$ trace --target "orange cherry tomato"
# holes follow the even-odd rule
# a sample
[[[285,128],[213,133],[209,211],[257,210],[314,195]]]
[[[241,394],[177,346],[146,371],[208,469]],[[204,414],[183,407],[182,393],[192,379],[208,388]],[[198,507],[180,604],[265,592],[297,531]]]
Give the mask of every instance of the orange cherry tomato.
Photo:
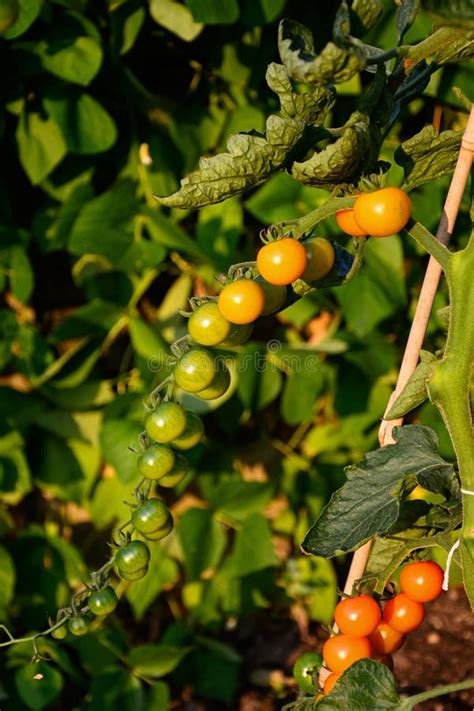
[[[321,238],[314,238],[308,240],[303,243],[305,247],[307,256],[307,265],[301,277],[307,282],[312,282],[322,278],[332,269],[335,259],[335,252],[333,246],[327,239]]]
[[[341,600],[336,607],[335,612],[335,621],[339,629],[342,633],[359,637],[366,637],[375,629],[382,619],[382,615],[381,610],[377,602],[371,597],[367,595],[361,595]]]
[[[429,561],[423,562],[415,562],[405,565],[401,573],[400,579],[401,589],[410,599],[421,603],[430,602],[439,596],[442,590],[444,575],[442,568],[436,563]]]
[[[354,211],[351,207],[347,209],[339,210],[335,215],[337,226],[345,233],[354,237],[363,237],[367,236],[366,231],[362,230],[355,220],[354,215]]]
[[[324,683],[323,689],[323,693],[325,694],[329,694],[338,680],[342,675],[342,673],[331,673],[326,679]]]
[[[227,320],[234,324],[248,324],[253,322],[262,314],[265,304],[265,299],[264,292],[260,285],[250,279],[240,279],[225,286],[218,298],[218,306],[221,313]]]
[[[400,593],[386,603],[383,613],[383,620],[394,629],[402,633],[411,633],[423,623],[425,612],[423,604],[410,599],[406,594]]]
[[[411,215],[412,208],[410,199],[404,191],[395,187],[387,187],[373,192],[360,194],[357,198],[353,207],[355,221],[364,232],[374,237],[386,237],[398,233],[407,223]]]
[[[405,638],[403,634],[394,629],[386,622],[382,621],[373,632],[368,636],[373,650],[377,655],[385,655],[392,654],[398,650],[403,644]]]
[[[305,248],[302,243],[295,239],[291,238],[284,238],[267,244],[260,249],[257,255],[257,267],[260,274],[267,282],[277,285],[286,285],[290,284],[297,279],[302,276],[307,264],[307,256]]]
[[[336,672],[343,672],[355,662],[361,659],[371,657],[371,646],[368,638],[364,637],[358,637],[342,634],[330,638],[326,641],[323,647],[323,659],[331,671]]]

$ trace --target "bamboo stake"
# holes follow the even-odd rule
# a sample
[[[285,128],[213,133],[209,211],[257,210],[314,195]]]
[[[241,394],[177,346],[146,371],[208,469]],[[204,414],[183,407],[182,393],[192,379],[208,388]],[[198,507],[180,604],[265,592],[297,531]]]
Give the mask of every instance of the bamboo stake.
[[[422,345],[442,271],[440,266],[434,258],[430,257],[421,289],[419,299],[408,338],[395,389],[390,398],[385,411],[386,414],[404,387],[417,366]],[[446,246],[450,241],[462,198],[472,165],[474,154],[474,108],[473,106],[464,132],[457,162],[446,198],[441,218],[436,235],[437,239]],[[369,541],[355,551],[344,588],[344,593],[351,594],[355,582],[364,575],[373,541]],[[382,447],[394,443],[392,434],[394,427],[403,424],[403,418],[389,421],[384,418],[379,429],[379,442]],[[319,680],[321,687],[330,672],[321,666]],[[333,632],[337,633],[337,628],[333,626]]]

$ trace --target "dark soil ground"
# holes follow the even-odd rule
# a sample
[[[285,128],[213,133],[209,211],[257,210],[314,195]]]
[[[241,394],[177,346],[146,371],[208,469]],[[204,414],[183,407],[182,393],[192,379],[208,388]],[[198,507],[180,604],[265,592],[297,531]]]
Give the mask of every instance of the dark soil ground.
[[[291,671],[294,660],[303,652],[312,649],[320,649],[328,634],[320,627],[306,624],[304,617],[295,613],[294,618],[253,618],[239,624],[237,628],[226,640],[238,648],[244,661],[239,700],[236,704],[235,711],[277,711],[296,697],[296,691],[291,678]],[[420,629],[409,637],[405,645],[395,656],[395,675],[398,680],[401,696],[411,696],[431,688],[464,680],[474,676],[474,617],[470,611],[467,599],[462,589],[454,588],[428,606],[426,619]],[[415,711],[474,711],[474,689],[446,696],[418,705]],[[203,703],[190,701],[178,707],[184,711],[223,711],[222,704]]]

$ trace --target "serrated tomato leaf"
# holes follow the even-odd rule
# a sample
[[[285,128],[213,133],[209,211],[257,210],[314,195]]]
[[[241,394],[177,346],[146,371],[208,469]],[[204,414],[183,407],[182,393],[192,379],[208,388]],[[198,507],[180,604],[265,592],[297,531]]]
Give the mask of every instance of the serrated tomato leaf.
[[[404,169],[406,186],[411,189],[432,181],[445,175],[452,173],[456,164],[462,132],[447,130],[438,135],[432,125],[426,125],[421,131],[402,143],[395,152],[395,160]]]
[[[353,711],[366,711],[370,709],[374,711],[400,711],[405,707],[396,690],[394,676],[386,666],[372,660],[364,659],[353,664],[343,675],[330,693],[322,698],[314,707],[319,711],[349,709]]]
[[[431,428],[419,425],[409,425],[394,429],[395,443],[367,454],[361,462],[346,469],[347,481],[333,496],[307,534],[302,546],[304,551],[310,554],[332,558],[339,553],[354,550],[372,537],[387,532],[397,521],[400,511],[400,502],[406,491],[418,483],[432,491],[444,491],[450,496],[456,491],[457,483],[453,465],[443,459],[438,453],[438,437]]]
[[[421,361],[416,368],[408,380],[404,388],[390,408],[384,419],[391,420],[404,416],[409,412],[423,403],[428,397],[427,382],[433,372],[438,360],[436,356],[427,351],[421,351]]]

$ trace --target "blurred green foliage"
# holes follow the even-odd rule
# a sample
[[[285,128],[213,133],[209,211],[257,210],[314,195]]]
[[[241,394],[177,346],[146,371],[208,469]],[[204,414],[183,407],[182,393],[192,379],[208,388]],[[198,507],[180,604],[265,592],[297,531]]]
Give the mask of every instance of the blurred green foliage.
[[[1,291],[0,394],[0,618],[19,634],[42,628],[92,567],[104,561],[110,529],[127,514],[123,503],[136,482],[135,454],[128,449],[142,428],[142,400],[166,370],[162,364],[171,342],[186,332],[181,311],[192,294],[215,293],[214,274],[255,254],[259,229],[275,221],[298,217],[323,203],[328,192],[299,184],[283,172],[243,196],[193,213],[160,207],[151,194],[172,194],[201,155],[223,150],[230,133],[264,128],[265,117],[279,106],[263,79],[268,62],[276,60],[277,22],[284,15],[304,23],[314,32],[318,50],[328,38],[338,2],[308,3],[298,0],[172,0],[88,2],[84,0],[20,0],[19,17],[0,37],[0,147],[0,287]],[[240,348],[231,395],[221,404],[187,401],[205,416],[207,439],[192,454],[190,476],[166,497],[178,524],[166,542],[153,545],[149,576],[123,590],[125,600],[111,620],[86,637],[61,643],[43,639],[38,649],[54,662],[31,666],[31,645],[17,645],[1,655],[0,694],[1,710],[57,708],[165,711],[171,698],[204,699],[207,708],[234,708],[239,690],[248,686],[258,665],[245,659],[251,643],[240,628],[259,630],[274,644],[276,617],[305,624],[330,622],[343,563],[301,557],[299,547],[308,526],[344,478],[343,469],[376,445],[378,424],[394,383],[425,265],[415,246],[395,237],[371,241],[360,277],[342,288],[315,292],[259,326],[255,341]],[[466,114],[452,87],[472,88],[473,64],[443,66],[423,94],[403,112],[381,154],[388,161],[401,141],[421,129],[441,106],[443,128],[463,128]],[[429,228],[435,230],[447,184],[445,178],[413,192],[414,214]],[[358,74],[339,86],[331,123],[342,125],[353,112],[365,78]],[[396,43],[395,6],[385,0],[383,19],[364,39],[387,50]],[[441,438],[441,454],[451,457],[449,440],[433,407],[424,405],[415,420],[435,427]],[[414,42],[430,34],[432,19],[421,12],[403,41]],[[442,341],[446,323],[435,314],[429,326],[429,348],[435,351]],[[455,238],[461,246],[466,239],[469,219],[463,205]],[[331,218],[320,234],[345,242]],[[292,647],[282,651],[279,663],[289,672]],[[315,373],[304,368],[309,354],[318,358]],[[435,307],[445,307],[448,295],[441,288]],[[274,663],[270,653],[261,668]]]

